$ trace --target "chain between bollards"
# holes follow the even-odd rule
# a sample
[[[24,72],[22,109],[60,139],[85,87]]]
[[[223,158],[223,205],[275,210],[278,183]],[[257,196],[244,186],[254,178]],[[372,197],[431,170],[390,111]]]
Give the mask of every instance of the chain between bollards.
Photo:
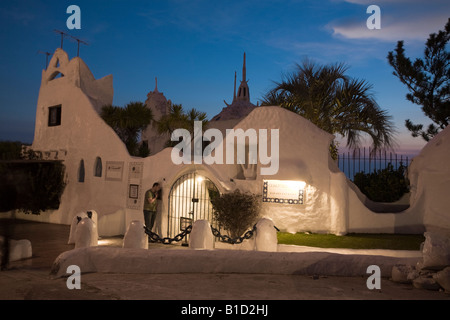
[[[256,229],[256,224],[255,224],[252,229],[246,232],[243,236],[235,238],[231,238],[230,236],[226,235],[222,235],[219,230],[211,226],[211,228],[212,232],[215,237],[219,237],[222,242],[224,242],[232,244],[238,244],[242,243],[245,239],[250,239],[253,235],[257,228]]]
[[[192,225],[188,225],[186,229],[174,237],[173,238],[167,237],[162,238],[157,234],[148,229],[145,225],[144,230],[146,234],[150,237],[151,241],[155,242],[159,242],[163,244],[170,244],[173,242],[178,242],[182,240],[186,235],[191,233],[192,229]],[[244,240],[249,239],[253,236],[257,228],[255,223],[252,229],[247,231],[244,235],[236,238],[232,238],[227,235],[222,235],[219,230],[211,226],[211,231],[215,237],[219,237],[221,241],[231,244],[241,244]],[[275,226],[273,227],[278,231],[281,231]]]
[[[170,244],[173,242],[178,242],[182,240],[188,234],[192,231],[192,225],[190,225],[186,227],[186,229],[174,237],[173,238],[167,237],[162,238],[157,234],[148,229],[145,225],[144,230],[146,234],[150,237],[151,241],[155,242],[159,242],[163,244]]]

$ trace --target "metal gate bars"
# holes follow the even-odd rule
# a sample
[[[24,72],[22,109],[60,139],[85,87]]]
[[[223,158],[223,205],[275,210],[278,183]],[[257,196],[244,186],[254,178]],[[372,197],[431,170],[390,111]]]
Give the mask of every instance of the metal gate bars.
[[[211,180],[194,172],[183,175],[177,179],[171,188],[168,201],[168,227],[167,236],[172,238],[180,232],[183,228],[181,220],[190,219],[192,222],[201,219],[208,220],[212,226],[216,226],[213,216],[213,209],[210,200],[210,195],[213,193],[217,194],[219,192],[217,188]]]

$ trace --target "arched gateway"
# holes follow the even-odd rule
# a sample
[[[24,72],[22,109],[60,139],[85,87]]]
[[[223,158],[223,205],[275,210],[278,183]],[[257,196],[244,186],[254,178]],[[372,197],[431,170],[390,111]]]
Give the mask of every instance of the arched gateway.
[[[169,194],[168,205],[168,236],[173,237],[181,232],[182,220],[187,218],[193,221],[201,219],[206,219],[216,228],[216,223],[214,222],[212,205],[210,199],[213,194],[219,194],[219,190],[212,181],[204,176],[194,172],[183,175],[177,179],[172,186]]]

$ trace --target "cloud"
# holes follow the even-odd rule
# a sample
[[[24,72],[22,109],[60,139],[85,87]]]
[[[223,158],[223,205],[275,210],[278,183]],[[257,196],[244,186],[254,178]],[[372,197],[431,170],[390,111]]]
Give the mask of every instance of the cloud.
[[[437,0],[435,1],[430,1],[424,4],[417,1],[400,1],[393,4],[383,1],[378,1],[381,12],[381,29],[375,29],[371,30],[367,28],[366,22],[370,14],[356,18],[354,17],[349,17],[345,19],[330,22],[327,27],[331,29],[334,36],[350,39],[375,39],[388,42],[402,40],[415,40],[423,42],[428,38],[429,34],[437,32],[443,29],[448,19],[448,4]],[[346,1],[360,5],[370,4],[371,1],[363,0],[348,0]]]
[[[389,49],[384,46],[370,46],[362,44],[353,44],[350,48],[348,43],[336,40],[332,40],[324,42],[312,41],[302,41],[286,36],[282,36],[267,38],[265,42],[268,46],[289,52],[289,55],[280,64],[285,68],[293,68],[292,61],[300,61],[304,58],[311,58],[318,63],[325,64],[337,62],[351,63],[351,65],[365,64],[369,59],[380,59],[384,61],[385,53]]]

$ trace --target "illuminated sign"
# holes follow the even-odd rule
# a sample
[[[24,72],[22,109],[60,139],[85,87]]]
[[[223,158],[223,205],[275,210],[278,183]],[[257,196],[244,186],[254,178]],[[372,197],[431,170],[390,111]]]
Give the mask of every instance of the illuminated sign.
[[[263,180],[263,202],[277,203],[284,204],[303,204],[304,196],[304,190],[306,183],[302,181],[276,180]]]

